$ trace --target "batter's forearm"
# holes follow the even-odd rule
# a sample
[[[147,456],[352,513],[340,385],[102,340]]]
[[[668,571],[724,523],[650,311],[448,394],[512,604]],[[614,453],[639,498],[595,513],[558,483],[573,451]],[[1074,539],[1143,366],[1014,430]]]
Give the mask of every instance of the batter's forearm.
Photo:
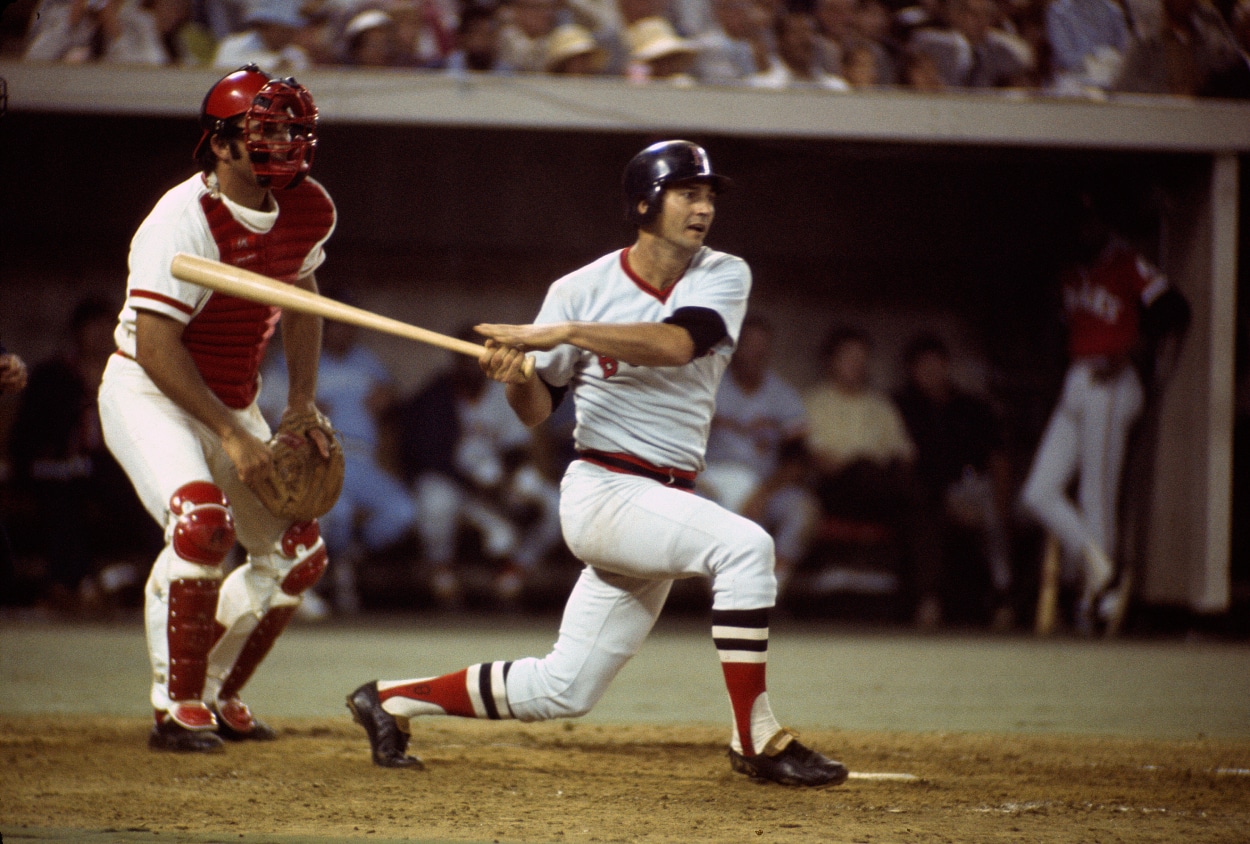
[[[547,419],[553,410],[550,391],[536,374],[526,382],[517,384],[509,383],[506,387],[506,394],[509,404],[522,422],[529,427],[535,427]]]
[[[690,332],[679,326],[666,323],[621,323],[571,322],[567,324],[568,343],[596,354],[617,359],[633,365],[657,367],[685,365],[693,359],[695,348]]]

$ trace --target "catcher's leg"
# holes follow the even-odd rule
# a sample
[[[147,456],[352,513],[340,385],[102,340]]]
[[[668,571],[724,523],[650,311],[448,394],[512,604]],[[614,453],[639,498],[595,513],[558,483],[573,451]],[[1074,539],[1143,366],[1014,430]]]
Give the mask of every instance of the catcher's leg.
[[[234,524],[225,495],[208,481],[196,481],[180,487],[170,500],[166,547],[157,558],[146,586],[145,614],[148,643],[153,672],[152,700],[157,722],[148,742],[152,748],[179,751],[205,751],[220,748],[220,741],[211,731],[217,726],[213,714],[201,701],[206,679],[208,653],[214,639],[213,618],[217,603],[221,576],[221,563],[235,542]]]
[[[238,695],[286,627],[301,602],[303,594],[318,582],[329,561],[316,520],[292,524],[266,552],[250,552],[244,565],[233,571],[222,586],[215,624],[216,640],[210,653],[205,698],[221,718],[220,731],[225,738],[236,739],[270,740],[276,737],[275,731],[253,716]]]

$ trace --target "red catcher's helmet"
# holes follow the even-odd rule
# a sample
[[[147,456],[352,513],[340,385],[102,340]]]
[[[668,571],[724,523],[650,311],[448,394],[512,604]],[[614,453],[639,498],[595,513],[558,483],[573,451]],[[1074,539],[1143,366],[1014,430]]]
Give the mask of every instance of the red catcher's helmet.
[[[316,143],[318,111],[310,93],[293,78],[270,77],[253,63],[224,76],[206,95],[201,108],[200,120],[203,132],[194,154],[197,159],[205,145],[214,134],[243,140],[256,175],[262,184],[278,189],[293,187],[301,181],[310,170]],[[243,120],[241,126],[233,122],[241,116]]]

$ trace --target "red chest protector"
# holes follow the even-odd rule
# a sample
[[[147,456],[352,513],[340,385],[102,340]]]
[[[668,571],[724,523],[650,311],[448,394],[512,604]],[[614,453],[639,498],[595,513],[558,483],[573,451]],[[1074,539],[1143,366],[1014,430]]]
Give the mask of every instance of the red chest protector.
[[[299,270],[314,245],[326,237],[334,225],[334,206],[325,191],[314,182],[307,181],[281,193],[279,214],[273,228],[265,233],[255,233],[236,221],[223,201],[205,194],[200,201],[222,261],[292,284],[298,278]],[[207,385],[228,407],[245,408],[255,399],[258,389],[257,372],[281,313],[280,309],[215,292],[185,328],[182,338]]]

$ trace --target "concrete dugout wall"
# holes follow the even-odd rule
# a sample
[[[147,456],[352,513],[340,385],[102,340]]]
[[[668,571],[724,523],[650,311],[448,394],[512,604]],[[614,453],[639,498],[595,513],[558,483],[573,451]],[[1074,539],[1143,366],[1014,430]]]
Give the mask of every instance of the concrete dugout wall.
[[[652,139],[677,136],[702,142],[737,186],[720,204],[711,244],[749,260],[756,278],[752,304],[782,327],[778,367],[800,387],[816,378],[814,352],[830,325],[860,321],[879,339],[877,380],[892,387],[900,346],[919,328],[937,328],[957,347],[964,377],[995,392],[1026,454],[1049,411],[1064,363],[1054,273],[1072,241],[1071,199],[1084,186],[1110,187],[1142,224],[1134,233],[1195,304],[1195,327],[1163,395],[1142,532],[1145,600],[1213,613],[1228,607],[1233,374],[1241,156],[1250,146],[1250,106],[1141,98],[1108,104],[1005,96],[920,96],[897,91],[848,95],[632,86],[612,80],[507,79],[459,80],[437,75],[315,71],[300,76],[315,94],[324,122],[314,173],[336,198],[341,217],[321,283],[353,286],[366,307],[437,330],[453,331],[465,322],[528,320],[551,279],[627,242],[618,187],[623,162]],[[197,106],[216,72],[0,64],[9,88],[10,112],[0,123],[0,337],[35,361],[53,350],[70,301],[87,291],[122,295],[128,238],[163,190],[189,175]],[[446,354],[379,336],[368,338],[410,389],[442,363]]]

